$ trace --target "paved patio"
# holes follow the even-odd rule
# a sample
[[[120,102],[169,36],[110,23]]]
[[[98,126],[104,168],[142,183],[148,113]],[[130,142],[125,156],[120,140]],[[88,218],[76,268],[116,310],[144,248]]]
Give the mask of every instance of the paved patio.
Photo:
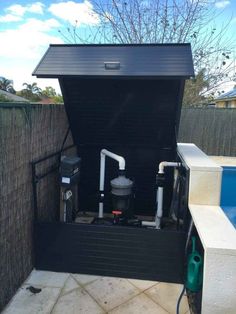
[[[182,285],[149,281],[95,276],[78,274],[60,273],[33,270],[31,274],[26,281],[21,287],[3,312],[3,314],[44,314],[48,313],[57,314],[101,314],[105,313],[114,314],[175,314],[177,300],[182,289]],[[180,314],[190,313],[186,295],[181,302]],[[31,286],[42,289],[40,292],[34,294],[28,288]]]

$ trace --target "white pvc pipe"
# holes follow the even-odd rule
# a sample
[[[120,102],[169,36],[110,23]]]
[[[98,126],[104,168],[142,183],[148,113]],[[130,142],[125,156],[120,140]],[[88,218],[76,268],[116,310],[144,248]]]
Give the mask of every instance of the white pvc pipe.
[[[153,227],[157,226],[156,225],[156,222],[154,221],[142,221],[142,226]]]
[[[156,229],[160,229],[161,219],[163,215],[163,187],[158,187],[157,194],[157,208],[155,220],[156,225]],[[180,166],[180,163],[174,162],[170,162],[164,161],[159,164],[159,169],[158,174],[164,174],[164,168],[167,167],[176,167]]]
[[[121,156],[111,152],[105,149],[102,149],[101,152],[101,158],[105,158],[105,156],[107,156],[119,162],[119,169],[121,170],[125,170],[125,159]]]
[[[159,165],[159,169],[158,173],[161,174],[165,173],[164,172],[164,168],[167,167],[177,167],[181,165],[180,163],[176,162],[172,162],[162,161]]]
[[[102,149],[100,153],[100,178],[99,189],[101,194],[104,190],[105,176],[105,157],[107,156],[115,160],[119,163],[119,170],[125,170],[125,160],[123,157],[113,153],[105,149]],[[99,202],[99,212],[98,216],[99,218],[103,218],[103,202]],[[100,195],[103,196],[105,195]]]
[[[99,212],[98,216],[99,218],[103,218],[103,202],[99,202]]]
[[[160,229],[161,219],[163,215],[163,187],[158,187],[157,194],[157,210],[155,219],[156,225],[156,229]]]

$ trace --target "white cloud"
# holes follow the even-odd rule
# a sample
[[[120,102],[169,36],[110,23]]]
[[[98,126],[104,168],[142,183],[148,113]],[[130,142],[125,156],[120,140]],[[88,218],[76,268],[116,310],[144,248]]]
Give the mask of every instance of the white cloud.
[[[43,14],[43,12],[44,4],[40,2],[36,2],[25,6],[24,6],[17,4],[11,5],[11,6],[6,8],[5,11],[8,12],[6,15],[1,15],[0,17],[0,21],[3,22],[16,22],[22,20],[26,12],[38,14]]]
[[[23,84],[24,82],[32,84],[34,82],[36,82],[39,87],[43,89],[47,86],[51,86],[55,89],[57,93],[61,93],[58,81],[57,79],[38,79],[34,76],[32,76],[32,73],[36,66],[39,61],[38,59],[37,61],[23,62],[20,65],[19,62],[14,62],[9,65],[10,64],[8,64],[1,66],[1,71],[0,76],[2,76],[13,80],[13,85],[15,89],[15,90],[20,91],[19,90],[23,89]]]
[[[216,7],[220,9],[222,9],[229,5],[230,3],[230,1],[217,1],[215,4]]]
[[[22,16],[27,12],[35,13],[39,14],[43,14],[43,10],[44,4],[40,2],[34,2],[36,3],[29,4],[25,6],[24,6],[17,4],[11,6],[7,8],[6,7],[6,11],[10,12],[10,13],[18,16]]]
[[[45,19],[45,16],[40,19],[34,18],[30,15],[26,13],[39,14],[43,14],[44,5],[40,2],[35,2],[24,6],[16,4],[7,8],[5,11],[5,16],[0,16],[0,21],[5,22],[14,22],[21,21],[21,23],[16,25],[15,29],[12,28],[0,30],[0,41],[1,45],[0,54],[0,76],[3,76],[13,80],[15,89],[18,90],[22,89],[23,82],[31,83],[36,81],[40,87],[53,86],[59,93],[60,89],[56,80],[39,80],[31,75],[36,66],[48,47],[50,43],[63,43],[62,39],[58,35],[58,38],[55,31],[60,27],[59,21],[54,18]]]
[[[77,25],[79,26],[83,24],[86,25],[95,25],[99,24],[99,17],[93,10],[93,5],[87,0],[85,0],[85,1],[81,3],[77,3],[73,1],[62,2],[55,4],[51,4],[51,5],[48,10],[54,15],[62,19],[67,21],[73,25],[75,24],[75,21],[77,21]]]
[[[43,14],[43,10],[44,4],[40,2],[35,2],[37,3],[34,3],[30,5],[27,7],[27,11],[30,12],[39,14]]]
[[[16,4],[11,6],[7,8],[6,7],[6,11],[11,12],[9,13],[17,16],[23,16],[26,10],[26,7],[23,6],[18,4]]]
[[[27,18],[27,22],[19,26],[19,31],[24,32],[30,34],[32,34],[36,32],[38,36],[38,33],[47,32],[53,29],[53,28],[57,28],[60,27],[60,23],[55,19],[51,18],[43,21],[38,19],[33,18],[29,18],[28,20]],[[29,38],[31,39],[27,41],[31,41],[33,39]],[[39,43],[40,45],[40,42]]]
[[[31,18],[17,28],[15,29],[10,29],[0,32],[0,43],[1,41],[0,57],[15,58],[19,60],[23,59],[32,60],[39,60],[42,56],[46,49],[50,43],[62,43],[61,39],[55,36],[46,33],[60,26],[59,22],[54,19],[50,19],[42,21],[37,19]]]
[[[14,22],[21,21],[22,19],[22,17],[15,15],[11,14],[7,14],[4,16],[0,16],[0,22]]]

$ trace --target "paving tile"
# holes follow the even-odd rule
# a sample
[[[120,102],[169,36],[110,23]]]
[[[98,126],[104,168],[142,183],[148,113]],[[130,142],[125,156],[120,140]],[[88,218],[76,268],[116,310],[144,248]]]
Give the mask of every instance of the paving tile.
[[[62,293],[63,295],[71,291],[80,287],[76,280],[70,275],[67,279],[64,286],[62,290]]]
[[[25,285],[20,288],[7,307],[2,313],[5,314],[49,314],[51,311],[60,293],[61,289],[57,288],[47,287],[42,287],[42,292],[35,294],[33,294],[27,289],[28,285]]]
[[[83,274],[71,274],[72,276],[79,284],[84,285],[85,285],[98,279],[102,277],[98,276]]]
[[[161,307],[144,294],[143,293],[122,304],[111,311],[110,310],[109,314],[145,314],[168,314],[168,312],[166,311]]]
[[[121,304],[127,301],[131,298],[140,293],[140,290],[133,286],[129,281],[125,279],[108,277],[103,277],[87,285],[85,288],[94,299],[107,311],[108,311]]]
[[[95,302],[83,288],[79,288],[67,294],[60,297],[53,309],[52,314],[101,314],[105,313],[103,309]]]
[[[33,270],[31,273],[31,274],[27,280],[26,279],[26,283],[35,286],[33,285],[38,285],[48,287],[55,287],[62,288],[64,285],[66,280],[69,276],[69,274],[67,273],[60,273],[56,272],[44,271]]]
[[[158,283],[160,284],[156,285],[145,291],[145,293],[166,310],[171,314],[175,314],[176,312],[176,307],[179,296],[182,290],[183,286],[178,284],[164,283]],[[187,299],[186,295],[182,298],[180,308],[180,314],[185,314],[188,310],[189,308]]]
[[[159,283],[156,281],[139,280],[137,279],[128,279],[129,283],[130,282],[138,288],[143,291]]]

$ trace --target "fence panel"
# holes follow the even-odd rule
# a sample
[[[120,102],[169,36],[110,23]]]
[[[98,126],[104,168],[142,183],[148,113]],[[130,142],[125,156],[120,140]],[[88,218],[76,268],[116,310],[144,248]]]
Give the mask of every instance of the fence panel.
[[[183,108],[181,114],[180,126],[178,138],[178,142],[193,143],[203,150],[206,154],[211,155],[232,156],[236,156],[236,109],[230,108],[225,109],[217,108]]]

